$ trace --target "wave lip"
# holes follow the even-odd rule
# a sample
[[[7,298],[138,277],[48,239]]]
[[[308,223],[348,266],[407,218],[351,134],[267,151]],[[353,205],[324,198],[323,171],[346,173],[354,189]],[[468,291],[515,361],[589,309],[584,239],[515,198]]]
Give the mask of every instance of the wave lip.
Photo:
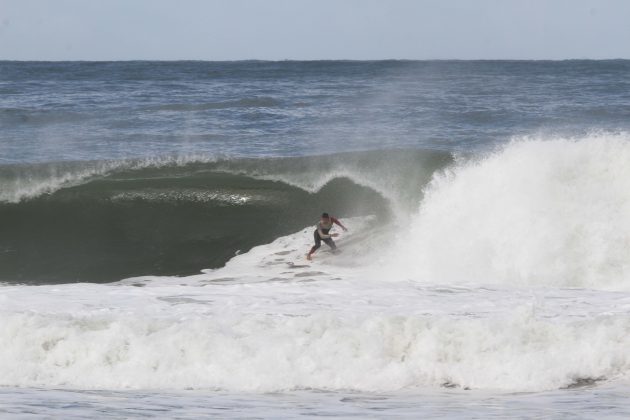
[[[153,168],[181,167],[194,163],[208,163],[216,161],[219,157],[206,155],[201,156],[193,155],[170,155],[137,159],[119,160],[54,162],[27,164],[0,165],[0,203],[18,203],[22,201],[53,193],[62,189],[86,183],[92,180],[106,177],[114,174]]]

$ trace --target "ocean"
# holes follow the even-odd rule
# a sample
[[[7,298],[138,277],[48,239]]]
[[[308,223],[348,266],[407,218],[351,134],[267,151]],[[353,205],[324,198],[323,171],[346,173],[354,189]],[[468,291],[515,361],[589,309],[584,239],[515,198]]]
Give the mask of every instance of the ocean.
[[[8,418],[200,418],[286,418],[328,416],[356,418],[629,418],[630,406],[630,60],[570,61],[54,62],[0,62],[0,416]],[[331,253],[326,244],[307,262],[316,223],[324,210],[336,216],[350,229],[335,238],[341,253]]]

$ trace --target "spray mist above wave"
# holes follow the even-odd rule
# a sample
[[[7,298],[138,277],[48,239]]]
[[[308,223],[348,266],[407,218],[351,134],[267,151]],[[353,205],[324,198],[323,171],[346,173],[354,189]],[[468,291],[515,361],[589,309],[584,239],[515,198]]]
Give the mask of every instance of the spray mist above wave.
[[[630,136],[627,132],[613,135],[599,134],[576,139],[556,138],[550,139],[528,138],[515,141],[488,155],[464,161],[436,175],[426,189],[425,198],[411,225],[410,235],[405,235],[396,251],[398,265],[402,264],[415,277],[426,281],[524,284],[604,288],[630,287],[630,147]]]

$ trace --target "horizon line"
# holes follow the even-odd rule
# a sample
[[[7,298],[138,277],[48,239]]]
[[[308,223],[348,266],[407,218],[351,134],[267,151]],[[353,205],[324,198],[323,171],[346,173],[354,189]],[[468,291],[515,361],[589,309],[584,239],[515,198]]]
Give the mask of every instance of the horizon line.
[[[8,59],[0,58],[0,62],[29,63],[57,63],[61,62],[94,63],[131,62],[201,62],[224,63],[244,63],[249,62],[272,63],[295,62],[477,62],[481,61],[494,62],[498,61],[509,62],[552,62],[575,61],[630,61],[630,58],[559,58],[555,59],[543,58],[472,58],[468,59],[452,58],[436,58],[418,59],[396,58],[370,59],[243,59],[223,60],[201,59],[42,59]]]

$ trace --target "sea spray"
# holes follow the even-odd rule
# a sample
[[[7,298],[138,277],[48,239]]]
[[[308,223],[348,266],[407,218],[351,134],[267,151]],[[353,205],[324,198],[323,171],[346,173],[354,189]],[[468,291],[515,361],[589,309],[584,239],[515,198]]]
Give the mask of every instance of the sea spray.
[[[413,219],[408,234],[403,234],[393,252],[396,266],[402,266],[409,276],[422,281],[454,283],[467,282],[625,289],[630,286],[630,138],[627,134],[611,135],[600,134],[578,138],[527,138],[512,142],[489,154],[465,160],[437,174],[426,188],[426,195]]]

